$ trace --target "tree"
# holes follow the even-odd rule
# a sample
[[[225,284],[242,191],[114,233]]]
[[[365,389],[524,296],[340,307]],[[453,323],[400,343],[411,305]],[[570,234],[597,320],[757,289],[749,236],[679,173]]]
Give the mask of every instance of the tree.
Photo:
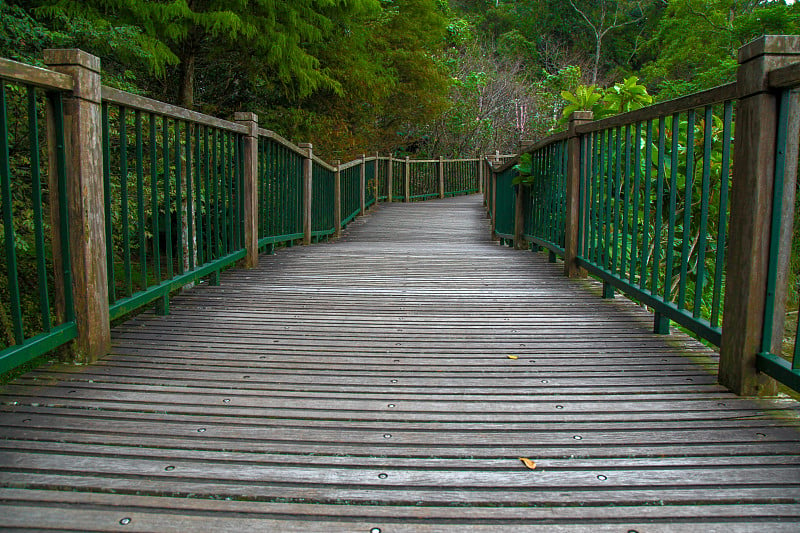
[[[597,81],[603,41],[609,32],[641,21],[644,17],[641,0],[591,0],[583,2],[583,7],[579,7],[574,0],[569,0],[570,5],[582,18],[590,28],[594,36],[595,45],[592,75],[592,85]]]
[[[79,16],[87,18],[99,27],[131,26],[138,29],[136,36],[141,46],[150,51],[148,65],[152,73],[165,80],[180,105],[192,108],[194,104],[197,61],[204,56],[233,56],[249,69],[248,74],[257,78],[275,77],[286,92],[306,95],[321,87],[338,90],[338,85],[320,66],[319,60],[308,52],[309,45],[324,41],[334,26],[334,20],[341,14],[378,7],[377,0],[294,0],[290,2],[275,0],[44,0],[40,12],[52,18]],[[171,64],[177,67],[176,83],[163,76]]]
[[[650,85],[658,86],[660,99],[674,97],[712,87],[735,79],[737,64],[736,55],[739,47],[761,34],[800,34],[800,4],[787,5],[782,1],[759,2],[754,0],[672,0],[657,24],[655,35],[650,39],[648,46],[652,59],[642,68],[642,74]]]

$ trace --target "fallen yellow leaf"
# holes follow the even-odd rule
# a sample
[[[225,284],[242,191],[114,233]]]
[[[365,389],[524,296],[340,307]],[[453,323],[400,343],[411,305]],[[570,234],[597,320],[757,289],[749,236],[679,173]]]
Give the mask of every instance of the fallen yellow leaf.
[[[514,360],[518,359],[518,356],[516,355],[508,355],[507,357]]]
[[[536,467],[536,462],[528,458],[520,457],[520,461],[522,461],[525,466],[533,471]]]

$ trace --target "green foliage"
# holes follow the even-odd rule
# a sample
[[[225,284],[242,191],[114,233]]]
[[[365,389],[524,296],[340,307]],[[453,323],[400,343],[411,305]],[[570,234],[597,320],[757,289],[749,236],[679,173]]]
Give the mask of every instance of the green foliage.
[[[643,107],[652,103],[652,96],[648,94],[646,87],[638,83],[638,76],[629,76],[622,83],[618,83],[607,89],[599,89],[594,85],[579,85],[574,93],[567,91],[562,91],[561,95],[568,103],[562,111],[562,117],[559,123],[565,123],[574,111],[592,111],[594,119],[602,118],[607,116],[630,111]]]
[[[651,104],[653,99],[651,95],[649,95],[646,87],[638,83],[639,80],[637,76],[628,76],[622,84],[618,83],[606,90],[603,96],[604,103],[609,110],[615,113],[622,113],[634,110]]]
[[[733,81],[737,67],[736,55],[738,48],[747,42],[763,34],[800,34],[800,4],[785,5],[783,1],[745,2],[738,0],[672,0],[658,21],[646,48],[652,59],[642,68],[642,73],[649,84],[658,87],[660,99],[668,99]]]
[[[607,111],[602,100],[604,95],[602,91],[598,90],[597,85],[579,85],[574,93],[567,91],[562,91],[561,96],[569,103],[562,111],[562,121],[565,121],[574,111],[592,111],[598,119]]]
[[[529,185],[533,183],[534,178],[532,172],[532,153],[527,152],[519,156],[519,162],[514,167],[518,174],[512,179],[512,185]]]

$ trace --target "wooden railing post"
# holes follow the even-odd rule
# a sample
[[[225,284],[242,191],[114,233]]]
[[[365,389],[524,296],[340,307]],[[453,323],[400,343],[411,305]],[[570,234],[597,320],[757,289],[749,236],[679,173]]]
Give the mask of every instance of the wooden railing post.
[[[438,159],[438,166],[439,198],[442,199],[445,197],[445,190],[444,167],[444,158],[440,155]]]
[[[100,59],[79,50],[44,50],[44,61],[53,70],[72,76],[74,80],[73,94],[64,101],[67,166],[67,207],[70,224],[69,239],[73,297],[78,335],[73,348],[78,359],[86,363],[94,361],[108,352],[111,346],[110,333],[108,278],[105,234],[103,178],[102,174],[101,93]]]
[[[312,227],[312,212],[313,190],[313,145],[310,143],[302,143],[298,146],[307,151],[303,161],[303,235],[303,244],[307,245],[311,243]]]
[[[576,259],[579,245],[581,222],[580,205],[579,198],[580,194],[581,138],[575,129],[579,125],[593,120],[593,113],[589,111],[574,111],[570,117],[567,144],[568,158],[567,167],[566,202],[565,241],[564,272],[567,277],[587,277],[587,272],[583,269],[578,267]]]
[[[363,154],[360,157],[360,166],[359,164],[360,172],[360,212],[359,216],[364,216],[366,209],[366,182],[365,175],[366,177],[365,168],[366,164],[365,159],[367,155]]]
[[[389,153],[388,156],[387,182],[387,202],[390,203],[393,201],[393,157],[392,153]]]
[[[410,157],[406,155],[405,159],[404,174],[404,197],[406,203],[410,202]]]
[[[248,128],[248,132],[244,140],[243,204],[244,218],[244,238],[246,251],[245,268],[252,268],[257,266],[258,260],[258,182],[258,115],[248,112],[236,112],[233,119]]]
[[[771,395],[776,393],[776,383],[765,375],[757,372],[756,359],[765,322],[766,283],[769,264],[770,223],[775,175],[776,134],[778,110],[776,93],[769,90],[768,72],[796,61],[800,52],[800,36],[764,36],[740,48],[737,87],[739,98],[736,113],[736,129],[734,143],[734,160],[731,193],[730,235],[726,276],[726,293],[720,355],[719,382],[740,395]],[[781,353],[785,294],[776,294],[775,317],[781,332],[774,337],[773,353]]]
[[[375,200],[374,204],[376,207],[379,202],[380,183],[379,168],[379,153],[375,151],[374,172],[374,196]]]
[[[341,160],[336,160],[332,163],[335,168],[334,177],[334,223],[335,229],[334,238],[340,238],[342,233],[341,206],[341,173],[340,168]]]

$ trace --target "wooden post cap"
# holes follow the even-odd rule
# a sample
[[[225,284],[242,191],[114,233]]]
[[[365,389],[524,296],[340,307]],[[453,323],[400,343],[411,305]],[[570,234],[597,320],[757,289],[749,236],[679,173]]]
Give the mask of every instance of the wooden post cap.
[[[43,62],[49,66],[63,66],[72,65],[84,67],[96,73],[101,73],[101,67],[100,58],[79,49],[45,49],[43,52]]]

